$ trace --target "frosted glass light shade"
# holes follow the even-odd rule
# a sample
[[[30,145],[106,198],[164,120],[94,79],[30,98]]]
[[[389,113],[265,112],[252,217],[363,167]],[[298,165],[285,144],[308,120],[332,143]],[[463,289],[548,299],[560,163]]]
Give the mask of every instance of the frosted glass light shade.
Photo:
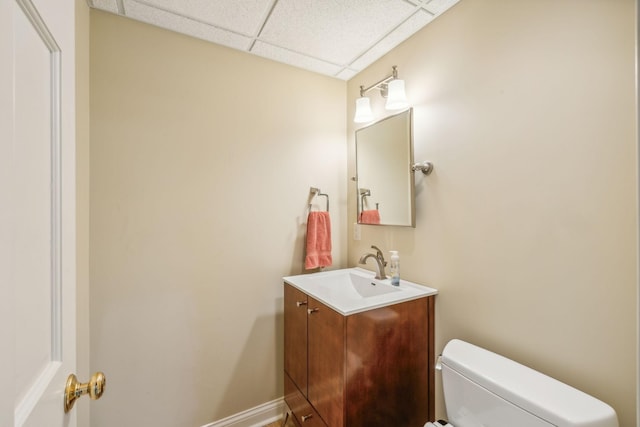
[[[354,119],[354,123],[364,123],[373,121],[373,115],[370,104],[370,99],[367,97],[361,97],[356,100],[356,111]]]
[[[406,98],[404,80],[397,79],[391,80],[388,84],[388,96],[387,101],[385,107],[388,110],[396,110],[403,109],[409,106],[409,104]]]

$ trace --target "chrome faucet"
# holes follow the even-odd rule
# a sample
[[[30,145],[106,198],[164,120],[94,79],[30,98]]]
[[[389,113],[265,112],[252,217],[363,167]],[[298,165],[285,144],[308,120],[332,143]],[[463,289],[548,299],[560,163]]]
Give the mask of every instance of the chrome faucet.
[[[376,246],[372,245],[371,248],[376,250],[376,253],[367,253],[362,256],[359,261],[360,264],[366,264],[366,260],[371,257],[375,258],[376,264],[376,274],[375,279],[381,280],[386,279],[385,267],[387,263],[384,258],[382,251]]]

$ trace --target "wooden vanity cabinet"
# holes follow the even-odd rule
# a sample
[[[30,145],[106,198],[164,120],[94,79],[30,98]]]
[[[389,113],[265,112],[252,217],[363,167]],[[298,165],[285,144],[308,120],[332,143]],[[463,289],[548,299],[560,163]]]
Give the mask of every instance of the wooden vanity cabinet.
[[[285,399],[294,416],[297,425],[303,427],[332,427],[421,426],[435,416],[434,394],[435,380],[434,330],[433,326],[434,300],[431,296],[345,316],[307,295],[296,288],[285,283],[285,352],[284,356],[285,378]]]

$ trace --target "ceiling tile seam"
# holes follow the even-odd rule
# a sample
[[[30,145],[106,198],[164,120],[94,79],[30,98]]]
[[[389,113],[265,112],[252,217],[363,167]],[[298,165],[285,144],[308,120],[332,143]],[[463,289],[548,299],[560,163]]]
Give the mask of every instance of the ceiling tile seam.
[[[409,0],[410,2],[419,7],[423,7],[424,8],[427,4],[431,3],[432,0]]]
[[[401,21],[395,26],[386,33],[380,37],[374,42],[369,45],[365,50],[358,54],[348,62],[349,65],[352,64],[361,58],[374,48],[387,37],[390,35],[423,9],[421,6],[416,6],[414,10],[403,20]]]
[[[429,14],[434,18],[439,14],[429,9],[429,6],[432,2],[432,0],[404,0],[411,4],[419,8],[420,8]],[[446,11],[448,8],[444,10]]]
[[[420,0],[403,0],[404,2],[409,4],[413,6],[418,8],[423,6],[425,4]]]
[[[262,21],[262,25],[261,25],[256,33],[253,37],[253,39],[248,49],[249,52],[252,52],[256,42],[260,37],[277,4],[279,0],[274,0],[266,15]]]
[[[352,67],[349,65],[345,65],[347,66],[342,67],[339,71],[333,74],[332,77],[336,77],[337,78],[342,72],[349,71],[356,73],[356,74],[360,72],[361,70],[354,68],[356,67]]]
[[[240,32],[207,22],[198,18],[185,15],[169,9],[163,8],[153,4],[151,4],[143,0],[129,0],[131,1],[153,9],[155,9],[172,15],[178,17],[194,22],[213,28],[237,35],[249,38],[254,36]],[[124,0],[116,0],[121,2]]]
[[[262,43],[299,55],[309,58],[337,67],[347,67],[350,65],[341,64],[324,59],[304,53],[298,51],[287,47],[270,42],[260,38],[255,40]]]
[[[403,0],[406,2],[417,8],[421,9],[428,13],[434,18],[437,14],[428,9],[428,4],[430,4],[432,0],[423,1],[421,0]]]
[[[429,9],[428,9],[426,5],[422,5],[424,6],[420,6],[420,9],[424,11],[430,15],[431,15],[432,18],[435,18],[437,15],[437,13],[435,13]]]

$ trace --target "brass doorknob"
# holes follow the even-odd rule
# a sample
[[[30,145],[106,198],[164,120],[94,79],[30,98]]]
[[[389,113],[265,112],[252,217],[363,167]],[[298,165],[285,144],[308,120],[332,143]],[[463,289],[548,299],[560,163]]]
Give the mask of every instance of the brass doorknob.
[[[89,382],[82,384],[77,381],[77,377],[73,374],[69,374],[65,389],[64,409],[65,413],[69,412],[72,408],[76,400],[83,395],[88,394],[92,400],[97,400],[102,396],[106,383],[105,375],[101,372],[95,372],[92,376]]]

